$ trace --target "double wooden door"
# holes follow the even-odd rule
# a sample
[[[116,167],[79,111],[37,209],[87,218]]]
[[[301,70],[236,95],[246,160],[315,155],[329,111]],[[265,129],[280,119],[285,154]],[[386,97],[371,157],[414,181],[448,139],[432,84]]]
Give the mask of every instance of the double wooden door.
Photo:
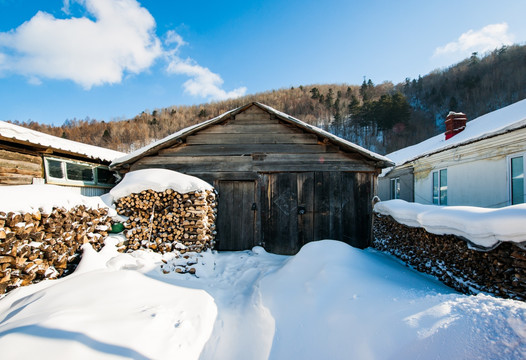
[[[360,248],[367,247],[371,240],[372,212],[371,201],[374,187],[372,174],[345,172],[291,172],[289,173],[262,173],[256,181],[216,181],[215,186],[219,193],[217,226],[218,232],[216,249],[221,250],[245,250],[261,244],[267,251],[280,254],[296,254],[303,245],[311,241],[326,239],[340,240]]]

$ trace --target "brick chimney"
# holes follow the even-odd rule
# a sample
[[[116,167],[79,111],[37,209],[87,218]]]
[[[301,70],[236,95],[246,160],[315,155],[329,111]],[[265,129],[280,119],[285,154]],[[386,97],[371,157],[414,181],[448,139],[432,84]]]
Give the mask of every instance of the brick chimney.
[[[465,129],[467,120],[467,116],[463,113],[458,113],[450,111],[446,118],[445,124],[446,126],[445,139],[447,140],[459,133]]]

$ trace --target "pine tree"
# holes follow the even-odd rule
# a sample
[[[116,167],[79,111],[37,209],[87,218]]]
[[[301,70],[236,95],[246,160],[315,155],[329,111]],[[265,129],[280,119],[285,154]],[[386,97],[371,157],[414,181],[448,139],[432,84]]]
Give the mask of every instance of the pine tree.
[[[320,95],[318,88],[315,87],[310,90],[311,95],[311,99],[317,99],[321,96]]]

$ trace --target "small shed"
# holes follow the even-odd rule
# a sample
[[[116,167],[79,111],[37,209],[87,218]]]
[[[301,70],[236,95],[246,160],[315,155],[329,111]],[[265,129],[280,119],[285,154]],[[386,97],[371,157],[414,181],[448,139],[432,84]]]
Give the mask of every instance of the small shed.
[[[151,168],[166,168],[198,177],[214,185],[219,194],[216,250],[245,250],[257,245],[263,246],[267,251],[283,254],[296,254],[304,244],[314,240],[337,239],[356,247],[365,248],[371,243],[372,211],[372,200],[375,194],[377,177],[382,168],[394,165],[390,160],[263,104],[254,102],[228,112],[215,118],[182,130],[112,162],[111,168],[123,172]]]
[[[108,167],[111,161],[118,157],[122,157],[124,153],[57,137],[6,122],[0,120],[0,185],[52,184],[76,188],[80,194],[88,196],[97,196],[109,191],[114,185],[116,179]]]

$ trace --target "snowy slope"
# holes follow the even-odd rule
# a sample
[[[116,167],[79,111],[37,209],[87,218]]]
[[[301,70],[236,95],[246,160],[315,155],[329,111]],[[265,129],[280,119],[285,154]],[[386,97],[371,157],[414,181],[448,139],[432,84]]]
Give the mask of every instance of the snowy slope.
[[[98,159],[110,162],[116,158],[124,155],[124,153],[112,150],[57,137],[29,129],[6,122],[0,120],[0,137],[2,137],[32,144],[36,144],[66,151],[87,156],[92,159]]]

